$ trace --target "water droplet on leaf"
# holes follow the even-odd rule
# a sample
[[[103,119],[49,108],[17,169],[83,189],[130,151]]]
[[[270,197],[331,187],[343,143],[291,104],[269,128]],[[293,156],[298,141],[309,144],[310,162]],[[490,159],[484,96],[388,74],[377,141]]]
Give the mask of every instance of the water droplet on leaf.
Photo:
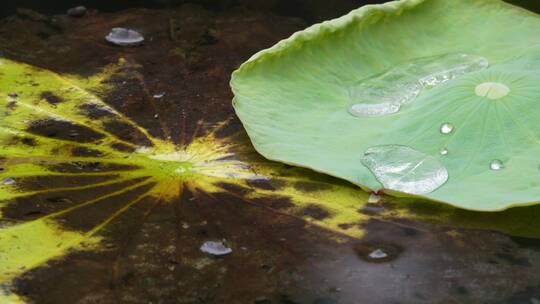
[[[443,156],[448,154],[449,153],[448,149],[444,148],[439,151],[440,155],[444,155]]]
[[[365,104],[359,103],[361,104],[355,104],[350,107],[349,111],[353,116],[362,117],[376,117],[383,116],[391,114],[398,112],[400,108],[400,104],[386,103]]]
[[[503,169],[504,167],[504,165],[502,161],[496,159],[496,160],[491,161],[490,165],[490,169],[494,171],[498,171]]]
[[[369,148],[365,153],[361,163],[368,168],[382,185],[387,189],[398,191],[411,194],[426,194],[434,191],[443,185],[448,179],[448,173],[446,169],[436,158],[406,146],[400,145],[383,145]]]
[[[443,123],[440,128],[440,132],[443,134],[449,134],[453,132],[454,130],[454,126],[450,123]]]
[[[463,54],[444,54],[446,55],[419,58],[396,66],[380,74],[364,79],[349,89],[350,98],[353,104],[349,109],[349,113],[358,117],[376,117],[388,115],[398,112],[402,106],[415,100],[422,90],[431,88],[466,74],[487,68],[489,64],[486,58],[478,56]]]

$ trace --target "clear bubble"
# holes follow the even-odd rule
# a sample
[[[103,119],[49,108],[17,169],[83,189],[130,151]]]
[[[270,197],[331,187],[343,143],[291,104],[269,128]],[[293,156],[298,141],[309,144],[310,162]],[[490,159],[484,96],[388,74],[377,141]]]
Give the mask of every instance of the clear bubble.
[[[219,241],[206,241],[200,248],[201,251],[215,256],[220,256],[227,255],[231,253],[232,253],[232,249],[226,246],[223,242]]]
[[[379,249],[376,249],[369,254],[368,257],[372,259],[383,259],[389,256],[388,255],[388,254],[383,251],[384,250],[377,248]]]
[[[142,44],[145,40],[143,36],[138,32],[132,29],[116,27],[112,28],[110,32],[105,38],[109,43],[121,46],[130,46]]]
[[[4,178],[2,182],[3,184],[8,185],[15,183],[15,180],[13,178],[7,177],[9,178]]]

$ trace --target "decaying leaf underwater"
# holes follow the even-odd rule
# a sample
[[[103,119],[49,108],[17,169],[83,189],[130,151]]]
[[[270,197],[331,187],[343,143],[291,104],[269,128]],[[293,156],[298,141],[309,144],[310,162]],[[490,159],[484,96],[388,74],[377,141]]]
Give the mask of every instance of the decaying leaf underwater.
[[[226,191],[234,186],[250,189],[259,184],[258,190],[242,197],[248,201],[267,196],[282,196],[292,199],[293,204],[281,206],[282,211],[304,217],[336,231],[340,223],[360,221],[365,216],[355,211],[366,194],[346,185],[335,185],[326,180],[314,181],[297,173],[285,173],[282,165],[244,160],[248,147],[234,142],[234,138],[217,138],[215,134],[227,121],[209,127],[200,121],[200,129],[184,145],[176,146],[170,142],[154,138],[145,130],[100,100],[99,93],[111,89],[104,80],[119,72],[126,63],[122,62],[89,79],[60,75],[2,58],[0,68],[0,91],[5,98],[1,100],[5,109],[2,119],[2,227],[0,231],[1,279],[4,284],[24,272],[75,250],[98,250],[106,241],[107,227],[114,224],[115,220],[135,205],[150,200],[157,205],[181,194],[183,189],[212,193]],[[121,125],[124,130],[129,128],[135,136],[126,138],[111,131],[111,125]],[[309,211],[319,208],[332,216],[311,217]],[[361,236],[361,228],[357,226],[347,230],[347,235]],[[82,213],[99,212],[101,217],[81,219]],[[341,204],[332,204],[337,199]]]

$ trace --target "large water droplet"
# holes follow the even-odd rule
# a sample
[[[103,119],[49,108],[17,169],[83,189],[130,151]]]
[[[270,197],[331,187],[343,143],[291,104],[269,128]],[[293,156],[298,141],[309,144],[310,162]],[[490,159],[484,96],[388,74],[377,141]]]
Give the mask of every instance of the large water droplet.
[[[432,192],[442,186],[448,180],[448,173],[445,167],[434,157],[402,145],[383,145],[369,148],[365,153],[361,163],[368,168],[385,188],[411,194],[426,194]]]
[[[449,152],[447,148],[444,148],[439,151],[440,155],[444,155],[442,156],[448,155]]]
[[[431,88],[465,74],[488,68],[488,60],[482,57],[464,54],[444,54],[446,55],[420,58],[397,66],[380,74],[362,80],[350,88],[350,97],[353,104],[349,109],[350,114],[359,117],[376,117],[388,115],[398,112],[402,105],[409,103],[416,99],[422,89]]]
[[[447,54],[439,57],[430,57],[423,60],[423,64],[418,64],[418,74],[426,73],[427,75],[420,79],[421,86],[428,88],[433,87],[466,74],[484,69],[488,67],[489,63],[486,58],[478,56],[466,54]]]
[[[374,117],[383,116],[398,112],[401,106],[397,104],[387,103],[371,104],[365,103],[367,104],[355,104],[350,107],[349,112],[353,115],[359,117]]]
[[[450,123],[443,123],[440,128],[440,132],[443,134],[449,134],[453,132],[454,128],[454,126]]]
[[[504,167],[504,163],[500,160],[494,159],[496,160],[492,160],[490,164],[490,169],[496,171],[502,170]]]

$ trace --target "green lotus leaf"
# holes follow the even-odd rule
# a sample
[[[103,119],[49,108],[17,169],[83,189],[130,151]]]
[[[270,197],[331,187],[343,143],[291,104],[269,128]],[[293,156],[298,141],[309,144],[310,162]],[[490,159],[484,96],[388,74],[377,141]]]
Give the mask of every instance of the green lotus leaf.
[[[362,7],[340,18],[313,26],[255,55],[233,74],[231,85],[235,94],[234,107],[258,152],[267,158],[309,168],[351,181],[367,190],[385,192],[398,196],[422,197],[471,210],[488,211],[502,210],[514,206],[536,204],[540,199],[540,105],[540,19],[538,15],[498,0],[404,0]]]

